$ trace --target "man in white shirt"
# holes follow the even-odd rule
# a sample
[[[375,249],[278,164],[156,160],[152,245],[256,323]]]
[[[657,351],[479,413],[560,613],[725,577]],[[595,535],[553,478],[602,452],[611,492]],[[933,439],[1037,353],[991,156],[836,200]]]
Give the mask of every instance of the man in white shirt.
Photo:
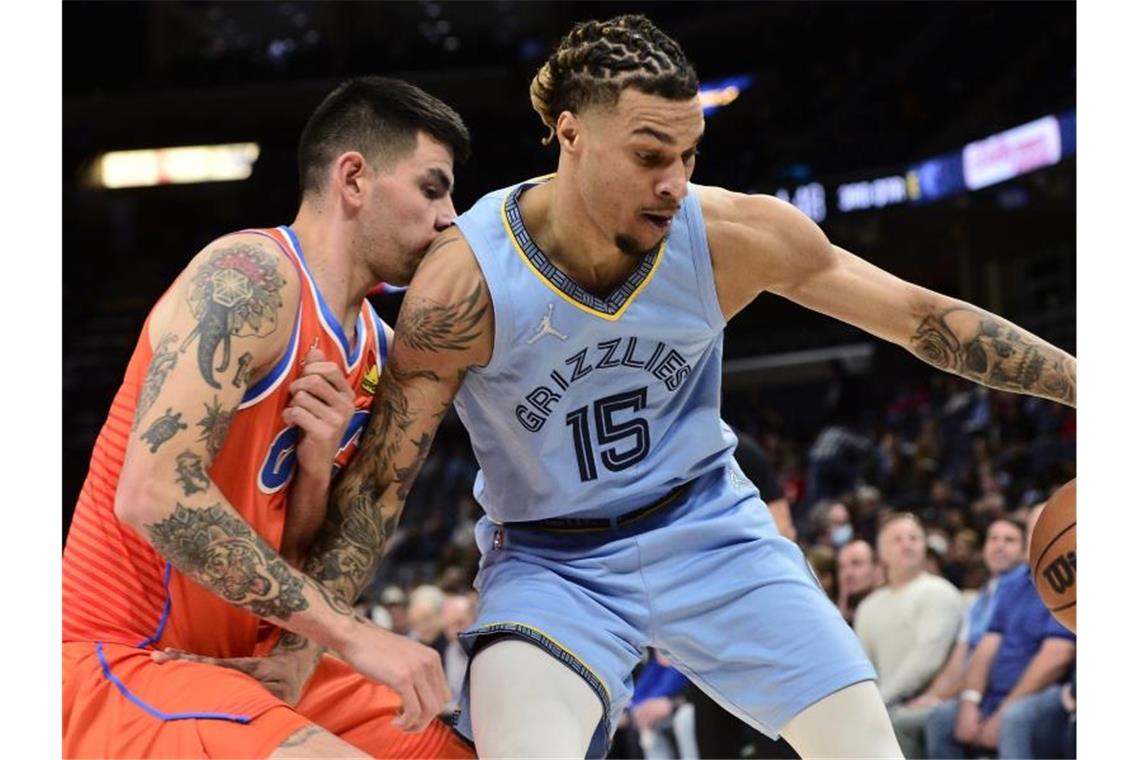
[[[886,578],[886,585],[873,592],[859,605],[855,615],[855,632],[878,673],[880,693],[889,710],[923,691],[944,663],[954,643],[963,619],[961,597],[957,589],[945,579],[925,571],[926,545],[923,527],[915,516],[908,513],[890,516],[880,528],[877,543]]]

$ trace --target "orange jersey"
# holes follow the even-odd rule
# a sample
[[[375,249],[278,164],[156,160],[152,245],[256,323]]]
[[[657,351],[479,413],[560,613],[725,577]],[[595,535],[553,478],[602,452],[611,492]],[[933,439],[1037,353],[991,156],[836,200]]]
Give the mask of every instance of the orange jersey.
[[[94,449],[89,470],[76,507],[63,556],[63,641],[109,641],[136,647],[173,647],[219,658],[252,655],[259,636],[259,618],[228,603],[172,568],[148,543],[114,515],[115,494],[139,394],[152,361],[164,362],[164,354],[178,349],[174,346],[159,346],[158,359],[148,340],[148,318]],[[285,251],[301,280],[301,297],[286,351],[266,375],[248,387],[234,415],[223,447],[210,468],[210,475],[230,503],[272,547],[280,549],[287,507],[287,487],[295,471],[298,429],[286,425],[280,417],[289,400],[289,386],[301,374],[303,357],[313,346],[340,365],[356,395],[356,409],[334,464],[342,468],[355,452],[387,354],[385,327],[367,300],[362,303],[352,346],[313,280],[294,234],[287,226],[271,229],[242,231],[268,237]]]

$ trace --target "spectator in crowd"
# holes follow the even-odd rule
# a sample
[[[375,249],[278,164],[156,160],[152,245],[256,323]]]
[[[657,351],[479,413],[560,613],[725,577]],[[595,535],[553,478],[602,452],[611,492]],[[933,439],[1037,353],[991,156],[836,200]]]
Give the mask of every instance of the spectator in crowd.
[[[408,600],[408,620],[412,637],[421,643],[431,647],[439,653],[441,661],[445,655],[448,642],[445,632],[443,613],[445,594],[435,585],[421,585],[412,591]]]
[[[926,721],[935,706],[943,701],[957,698],[961,691],[970,657],[987,630],[992,615],[995,592],[1001,578],[1024,562],[1027,542],[1025,525],[1011,518],[998,518],[986,530],[986,541],[983,548],[983,557],[989,578],[970,605],[956,644],[949,658],[931,684],[923,693],[890,712],[897,736],[905,757],[911,760],[925,757],[924,730]]]
[[[1033,703],[1022,705],[1021,701],[1057,683],[1067,674],[1075,659],[1075,636],[1055,620],[1040,599],[1027,564],[1021,564],[1002,578],[995,593],[991,622],[971,658],[959,698],[936,705],[927,720],[925,728],[927,755],[939,758],[963,758],[969,752],[997,750],[999,758],[1025,757],[1024,750],[1030,744],[1037,712]],[[1044,504],[1032,510],[1027,528],[1029,536]]]
[[[1000,742],[1003,757],[1026,758],[1032,760],[1039,758],[1076,758],[1076,703],[1075,662],[1070,675],[1063,683],[1056,683],[1046,687],[1039,692],[1019,700],[1009,706],[1003,721],[1003,737]]]
[[[459,642],[459,633],[471,626],[474,620],[474,603],[465,593],[453,593],[447,595],[443,603],[442,618],[447,645],[443,655],[443,665],[445,674],[453,699],[446,709],[447,715],[455,705],[454,699],[460,692],[466,672],[468,661],[466,652]]]
[[[826,595],[835,603],[837,599],[836,564],[834,550],[829,546],[814,546],[807,552],[807,556],[809,564]]]
[[[945,564],[944,577],[959,588],[970,588],[966,582],[966,575],[970,564],[977,553],[978,546],[978,533],[969,527],[962,527],[955,530],[950,542]],[[961,513],[956,511],[955,516]]]
[[[396,585],[387,585],[382,591],[380,597],[380,603],[387,612],[391,622],[391,630],[406,636],[409,632],[407,596],[403,589]]]
[[[855,610],[866,597],[883,583],[882,572],[877,562],[874,549],[866,540],[856,539],[842,546],[837,553],[836,560],[838,575],[838,590],[837,605],[845,620],[851,625],[854,620]]]
[[[889,710],[903,701],[920,693],[931,681],[949,654],[962,621],[962,602],[958,591],[947,580],[925,572],[926,546],[923,528],[914,514],[905,513],[892,516],[882,524],[878,537],[878,552],[884,567],[887,585],[872,592],[856,609],[854,629],[879,675],[879,689]]]
[[[638,735],[639,744],[646,760],[674,760],[682,758],[699,758],[693,705],[685,697],[689,684],[685,676],[671,666],[668,660],[654,650],[650,650],[649,656],[635,679],[634,693],[628,708],[629,718]]]
[[[844,502],[835,500],[818,502],[813,508],[810,515],[811,535],[815,546],[824,546],[837,549],[850,540],[854,535],[854,528],[849,510]]]

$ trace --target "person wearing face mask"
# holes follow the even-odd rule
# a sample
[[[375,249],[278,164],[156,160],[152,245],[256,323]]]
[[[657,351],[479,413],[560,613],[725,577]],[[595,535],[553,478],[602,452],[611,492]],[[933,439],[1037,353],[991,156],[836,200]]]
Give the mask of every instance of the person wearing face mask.
[[[871,593],[859,606],[855,614],[855,632],[879,675],[878,686],[888,709],[921,692],[931,681],[950,652],[962,623],[963,615],[960,593],[948,581],[925,571],[926,544],[923,526],[914,515],[907,513],[888,517],[879,529],[877,547],[886,578],[886,585]]]
[[[812,526],[816,544],[837,550],[852,539],[854,535],[854,531],[849,510],[842,501],[824,501],[819,503],[813,508],[810,520]]]

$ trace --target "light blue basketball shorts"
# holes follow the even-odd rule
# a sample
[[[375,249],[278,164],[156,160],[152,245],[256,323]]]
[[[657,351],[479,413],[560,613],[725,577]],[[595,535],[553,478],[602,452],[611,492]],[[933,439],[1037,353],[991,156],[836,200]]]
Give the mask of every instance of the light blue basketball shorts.
[[[729,465],[699,477],[685,495],[671,505],[619,529],[576,533],[499,526],[485,517],[475,526],[482,559],[475,585],[480,592],[475,624],[460,637],[470,655],[480,637],[499,634],[519,636],[547,650],[586,681],[599,696],[604,709],[587,757],[604,757],[620,714],[633,694],[632,673],[647,645],[659,649],[693,682],[733,714],[774,739],[789,720],[815,702],[844,687],[877,677],[855,636],[821,588],[798,545],[780,536],[766,505],[733,459]],[[469,669],[455,715],[455,728],[471,741]]]

